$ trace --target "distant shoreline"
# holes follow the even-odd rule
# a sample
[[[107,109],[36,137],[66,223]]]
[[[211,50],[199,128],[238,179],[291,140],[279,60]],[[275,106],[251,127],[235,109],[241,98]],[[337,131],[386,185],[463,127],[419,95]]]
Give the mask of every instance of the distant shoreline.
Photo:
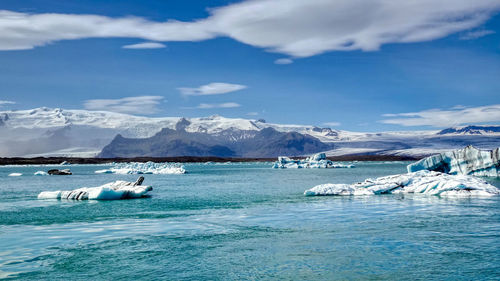
[[[66,157],[42,157],[28,158],[18,157],[0,158],[0,166],[7,165],[26,165],[49,164],[57,165],[65,161],[72,164],[102,164],[114,162],[145,162],[149,161],[156,162],[179,162],[183,163],[206,162],[267,162],[276,161],[278,157],[274,158],[234,158],[212,157],[204,157],[182,156],[180,157],[146,157],[124,158],[88,158]],[[339,156],[329,157],[327,158],[333,161],[411,161],[421,159],[417,157],[405,156],[379,155],[347,155],[345,156]],[[303,157],[293,157],[298,159]]]

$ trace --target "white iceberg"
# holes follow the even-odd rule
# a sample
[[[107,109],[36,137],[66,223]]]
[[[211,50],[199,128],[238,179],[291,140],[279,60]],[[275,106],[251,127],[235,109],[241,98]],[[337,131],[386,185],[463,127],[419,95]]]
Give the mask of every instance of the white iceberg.
[[[372,195],[398,193],[408,193],[423,194],[443,196],[491,196],[500,194],[500,190],[482,179],[466,175],[451,175],[439,172],[423,170],[417,172],[387,176],[374,179],[368,179],[362,182],[351,184],[322,184],[305,191],[303,195],[310,196],[345,195]]]
[[[21,173],[11,173],[7,176],[11,177],[15,177],[24,175]]]
[[[49,175],[47,172],[43,171],[38,171],[33,174],[39,176]]]
[[[346,164],[336,163],[332,161],[327,159],[325,153],[319,153],[305,159],[295,160],[288,157],[278,157],[278,161],[273,164],[273,168],[279,168],[283,169],[288,168],[354,168],[355,166],[351,164]]]
[[[38,199],[57,199],[80,200],[110,200],[129,199],[146,197],[148,192],[154,189],[150,186],[141,186],[144,179],[142,176],[135,182],[117,181],[109,183],[96,187],[84,187],[69,191],[48,191],[42,192],[38,195]]]
[[[454,175],[464,175],[487,176],[491,176],[496,177],[500,176],[500,147],[490,151],[480,150],[472,146],[468,146],[463,149],[452,151],[430,156],[407,166],[408,172],[414,172],[422,170],[428,170],[441,172]]]
[[[98,170],[94,172],[102,175],[102,173],[125,174],[182,174],[186,173],[184,166],[177,165],[168,163],[160,163],[148,162],[144,163],[136,162],[132,162],[130,163],[121,163],[115,164],[115,166],[109,169]]]

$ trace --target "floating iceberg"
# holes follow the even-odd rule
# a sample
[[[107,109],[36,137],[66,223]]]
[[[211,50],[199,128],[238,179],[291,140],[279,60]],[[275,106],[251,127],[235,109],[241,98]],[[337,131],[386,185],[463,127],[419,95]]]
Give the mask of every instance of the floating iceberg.
[[[62,170],[56,169],[52,169],[47,172],[50,175],[72,175],[72,172],[68,169],[60,169]]]
[[[283,168],[281,169],[288,168],[354,168],[354,165],[337,163],[331,161],[327,159],[325,153],[319,153],[314,155],[303,160],[295,160],[288,157],[278,157],[278,161],[273,164],[273,168]]]
[[[500,194],[500,190],[482,179],[466,175],[451,175],[439,172],[423,170],[416,172],[382,177],[375,179],[368,179],[362,182],[349,185],[347,184],[324,184],[316,186],[304,192],[305,196],[349,195],[370,195],[400,193],[413,193],[443,196],[491,196]]]
[[[24,174],[20,173],[11,173],[7,176],[14,177],[21,176]]]
[[[430,156],[407,166],[408,172],[414,172],[422,170],[428,170],[441,172],[454,175],[464,175],[487,176],[491,176],[496,177],[500,176],[500,147],[491,151],[480,150],[472,146],[468,146],[462,149]]]
[[[186,173],[184,166],[180,166],[167,163],[160,163],[148,162],[144,163],[134,162],[129,163],[120,163],[116,164],[113,168],[95,171],[95,173],[102,174],[102,173],[125,174],[182,174]]]
[[[34,173],[34,175],[41,176],[45,175],[49,175],[47,172],[43,171],[38,171]]]
[[[154,189],[150,186],[141,186],[144,179],[141,175],[136,182],[117,181],[109,183],[96,187],[84,187],[70,191],[48,191],[42,192],[38,195],[38,199],[57,199],[80,200],[108,200],[129,199],[146,197],[148,192]]]

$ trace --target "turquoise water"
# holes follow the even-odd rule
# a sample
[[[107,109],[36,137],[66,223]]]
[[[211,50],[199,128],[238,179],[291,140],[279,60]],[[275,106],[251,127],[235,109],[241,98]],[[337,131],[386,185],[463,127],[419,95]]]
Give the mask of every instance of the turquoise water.
[[[185,175],[146,175],[145,184],[155,187],[151,198],[116,201],[78,201],[36,200],[37,193],[45,190],[72,189],[83,186],[95,186],[119,179],[135,181],[136,175],[93,174],[95,170],[103,169],[109,166],[72,165],[73,176],[33,176],[34,171],[50,169],[54,166],[30,167],[0,167],[0,278],[9,277],[30,280],[107,280],[125,279],[146,280],[247,280],[277,279],[288,280],[437,280],[498,280],[500,275],[500,198],[447,199],[429,196],[387,195],[359,197],[304,197],[303,191],[321,183],[349,183],[375,177],[405,172],[406,162],[377,162],[373,163],[356,163],[356,169],[278,170],[269,168],[271,164],[255,163],[222,165],[187,164]],[[24,173],[19,177],[7,177],[12,172]],[[499,180],[492,180],[493,184],[500,187]]]

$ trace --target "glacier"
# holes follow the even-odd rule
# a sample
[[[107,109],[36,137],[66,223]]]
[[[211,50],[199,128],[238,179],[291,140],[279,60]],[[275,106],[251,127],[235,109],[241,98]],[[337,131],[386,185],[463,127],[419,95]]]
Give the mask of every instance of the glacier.
[[[288,168],[354,168],[355,166],[351,164],[346,164],[336,163],[332,161],[327,159],[325,153],[317,153],[303,160],[295,160],[288,157],[283,157],[285,156],[278,157],[278,161],[273,164],[273,168],[279,168],[283,169]]]
[[[462,149],[438,154],[427,157],[417,162],[411,164],[407,166],[408,172],[414,172],[422,170],[426,170],[437,171],[453,175],[468,175],[483,176],[500,177],[500,147],[490,151],[481,150],[469,145]]]
[[[406,174],[400,174],[382,177],[374,179],[367,179],[362,182],[351,184],[326,184],[318,185],[305,191],[303,195],[310,196],[322,196],[335,195],[339,196],[352,195],[368,195],[389,194],[408,193],[456,197],[481,196],[492,196],[500,194],[500,190],[486,181],[482,179],[467,175],[451,175],[439,172],[423,170]]]
[[[332,150],[322,149],[313,152],[326,152],[328,156],[360,154],[389,155],[420,157],[460,148],[468,144],[472,144],[484,149],[490,149],[500,146],[500,125],[471,126],[431,131],[382,132],[378,133],[345,131],[308,125],[279,124],[268,123],[264,120],[233,118],[227,118],[215,115],[208,117],[193,118],[171,117],[148,117],[102,111],[72,110],[56,108],[35,108],[33,109],[0,111],[0,156],[7,157],[21,156],[26,157],[94,157],[119,134],[125,138],[150,138],[164,129],[178,130],[182,129],[190,133],[202,133],[226,142],[244,142],[252,135],[267,128],[272,128],[280,132],[295,132],[314,137],[326,144],[336,144]]]
[[[38,195],[38,199],[57,199],[80,200],[109,200],[130,199],[146,197],[148,192],[154,189],[150,186],[143,186],[142,183],[144,179],[141,175],[136,182],[118,181],[109,183],[96,187],[84,187],[69,191],[46,191],[42,192]]]
[[[122,163],[115,163],[113,168],[108,169],[104,169],[95,171],[95,173],[100,174],[112,173],[115,174],[186,174],[185,166],[167,163],[155,163],[150,161],[143,163],[138,162]]]

